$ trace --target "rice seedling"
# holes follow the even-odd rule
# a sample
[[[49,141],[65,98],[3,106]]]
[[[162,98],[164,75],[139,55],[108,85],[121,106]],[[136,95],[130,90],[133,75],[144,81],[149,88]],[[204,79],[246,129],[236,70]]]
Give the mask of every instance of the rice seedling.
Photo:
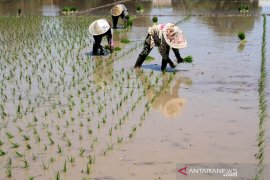
[[[24,141],[29,141],[30,140],[30,136],[28,135],[24,135],[26,134],[22,135]]]
[[[5,172],[7,177],[10,178],[12,177],[12,170],[11,166],[7,166],[6,169],[6,171]]]
[[[1,148],[0,151],[0,156],[3,156],[7,153],[5,152],[4,152]]]
[[[23,168],[25,169],[29,167],[29,164],[27,160],[25,158],[23,161]]]
[[[249,7],[247,5],[243,4],[242,4],[238,7],[238,11],[241,13],[247,13],[249,11]]]
[[[8,138],[9,139],[10,139],[14,138],[14,134],[13,136],[10,132],[6,132],[6,134]]]
[[[75,161],[75,157],[70,156],[72,157],[68,158],[70,163],[74,163]]]
[[[122,38],[121,43],[129,43],[132,42],[128,39],[123,39]]]
[[[36,155],[32,154],[32,159],[34,162],[37,158]]]
[[[58,171],[57,170],[55,178],[56,180],[60,180],[60,172]]]
[[[148,62],[154,61],[155,59],[155,58],[151,56],[147,56],[145,60]]]
[[[192,63],[193,61],[193,57],[189,55],[190,56],[186,56],[184,59],[184,63]]]
[[[66,161],[65,159],[63,170],[63,172],[67,172],[67,166]]]
[[[27,150],[30,150],[32,148],[30,144],[27,144],[26,146]]]
[[[15,152],[16,156],[20,158],[21,157],[23,157],[23,154],[22,154],[17,151]]]
[[[81,148],[80,147],[80,151],[79,155],[82,157],[84,155],[85,151],[85,149]]]
[[[118,144],[122,143],[123,139],[123,137],[117,137],[117,143],[120,143]]]
[[[49,136],[48,138],[50,142],[50,145],[53,145],[54,143],[54,139],[53,141],[52,137]]]
[[[62,153],[62,149],[60,145],[58,143],[57,150],[58,148],[57,153],[60,154]]]
[[[15,148],[14,149],[19,147],[19,144],[17,143],[11,142],[11,146],[12,144],[11,148]]]
[[[143,5],[140,4],[136,6],[136,11],[139,12],[143,12],[144,10],[144,9]]]
[[[157,23],[158,21],[158,17],[156,16],[155,15],[152,19],[153,24],[154,23]]]

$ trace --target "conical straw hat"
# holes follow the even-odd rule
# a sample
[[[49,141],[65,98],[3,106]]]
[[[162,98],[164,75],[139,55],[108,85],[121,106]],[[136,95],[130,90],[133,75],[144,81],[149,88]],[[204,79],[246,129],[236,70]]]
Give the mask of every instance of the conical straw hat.
[[[91,23],[89,27],[89,32],[93,35],[100,35],[106,33],[110,28],[110,26],[107,20],[105,19],[101,19],[97,20]]]
[[[111,15],[114,16],[120,16],[124,9],[123,5],[122,4],[118,4],[114,6],[111,10]]]
[[[173,48],[179,49],[181,48],[185,48],[187,46],[187,42],[182,32],[182,30],[175,25],[171,23],[167,23],[164,27],[162,31],[163,31],[163,35],[165,40],[167,44]]]

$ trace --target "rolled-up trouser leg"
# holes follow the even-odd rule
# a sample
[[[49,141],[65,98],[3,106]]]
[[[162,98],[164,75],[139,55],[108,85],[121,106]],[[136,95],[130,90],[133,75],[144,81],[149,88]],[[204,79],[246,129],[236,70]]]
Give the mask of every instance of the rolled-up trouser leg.
[[[119,16],[112,16],[113,25],[113,29],[117,29],[117,25]]]
[[[164,71],[166,70],[167,63],[168,63],[166,59],[162,59],[161,70]]]
[[[134,68],[138,68],[141,67],[141,66],[146,58],[150,52],[151,52],[152,48],[150,48],[150,44],[149,44],[146,42],[145,41],[144,47],[137,60],[135,64]]]
[[[93,46],[93,55],[97,55],[98,50],[98,46],[97,43],[94,43]]]

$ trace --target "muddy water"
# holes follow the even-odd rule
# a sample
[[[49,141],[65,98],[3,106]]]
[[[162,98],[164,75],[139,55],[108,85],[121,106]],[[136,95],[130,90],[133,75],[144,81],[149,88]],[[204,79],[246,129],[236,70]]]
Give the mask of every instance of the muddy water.
[[[191,54],[194,58],[194,63],[190,65],[186,64],[180,65],[174,83],[166,93],[161,95],[152,106],[152,110],[142,128],[137,132],[136,137],[129,142],[98,162],[94,169],[93,175],[94,179],[175,179],[177,170],[176,166],[180,163],[238,163],[246,164],[251,163],[255,169],[258,162],[255,156],[258,152],[257,142],[259,129],[258,96],[258,81],[260,77],[262,30],[263,24],[261,14],[266,12],[267,7],[259,8],[254,2],[253,17],[240,17],[236,16],[228,17],[227,13],[236,14],[233,3],[225,3],[221,6],[206,3],[207,7],[193,5],[197,10],[190,9],[194,13],[201,16],[195,16],[180,25],[188,39],[189,47],[181,51],[182,57]],[[163,16],[158,17],[160,22],[178,22],[183,14],[188,14],[184,11],[179,11],[179,18],[170,7],[153,7],[144,13],[152,15],[161,14],[171,14],[167,17]],[[150,17],[146,16],[135,22],[139,27],[134,27],[133,31],[129,33],[129,37],[135,39],[144,35],[146,28],[141,25],[142,21],[147,25],[151,22]],[[159,70],[160,58],[159,52],[155,49],[150,53],[157,60],[146,64],[142,67],[147,70]],[[119,61],[115,66],[128,68],[140,51]],[[181,104],[169,116],[165,108],[172,97]],[[244,45],[240,44],[236,34],[241,31],[246,32],[248,42]],[[269,163],[269,133],[266,133],[265,163]],[[251,179],[254,174],[240,177]],[[267,168],[265,177],[270,174]],[[268,102],[270,96],[267,89]],[[177,94],[174,88],[179,89]],[[266,56],[270,56],[268,50]],[[270,127],[268,122],[266,129]],[[213,14],[221,16],[213,16]]]

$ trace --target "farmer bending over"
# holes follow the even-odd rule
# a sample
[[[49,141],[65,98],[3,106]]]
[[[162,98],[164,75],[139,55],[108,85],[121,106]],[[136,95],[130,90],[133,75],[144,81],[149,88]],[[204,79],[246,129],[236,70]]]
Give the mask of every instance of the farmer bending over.
[[[183,58],[181,57],[178,49],[183,48],[187,46],[187,43],[185,39],[181,30],[175,25],[171,23],[167,23],[166,25],[160,24],[155,24],[150,27],[149,27],[147,36],[144,43],[144,47],[137,60],[134,67],[136,68],[140,68],[146,58],[155,45],[159,47],[159,51],[162,57],[162,62],[161,69],[163,72],[166,68],[168,62],[172,68],[176,68],[174,64],[169,57],[170,46],[171,47],[177,59],[177,63],[181,63],[183,62]]]
[[[102,45],[101,44],[102,39],[105,35],[107,38],[107,39],[109,46],[110,51],[112,52],[113,50],[112,32],[110,23],[105,19],[99,19],[90,24],[89,28],[89,32],[93,35],[94,41],[95,41],[93,45],[93,55],[98,55],[98,50],[100,50],[99,55],[104,55],[104,49]]]
[[[114,6],[111,10],[112,19],[113,23],[113,29],[117,29],[117,25],[119,16],[121,17],[124,22],[125,25],[127,22],[128,13],[128,9],[122,4],[118,4]]]

